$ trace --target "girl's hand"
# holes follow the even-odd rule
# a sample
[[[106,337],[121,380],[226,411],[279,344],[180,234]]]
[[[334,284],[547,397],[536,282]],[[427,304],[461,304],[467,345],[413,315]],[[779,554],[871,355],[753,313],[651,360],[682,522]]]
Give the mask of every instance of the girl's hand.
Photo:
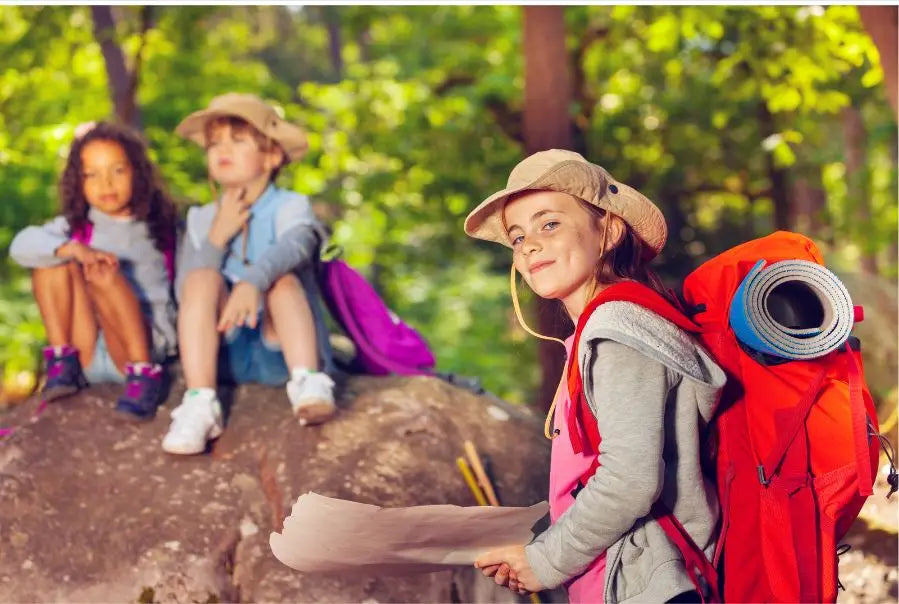
[[[248,205],[244,202],[245,189],[226,189],[220,202],[208,236],[209,240],[215,247],[222,248],[247,224],[250,214]]]
[[[511,570],[508,564],[504,562],[499,564],[492,564],[481,569],[484,575],[488,577],[493,577],[495,582],[499,585],[509,588],[510,590],[517,591],[518,587],[518,580],[517,573]]]
[[[110,285],[118,273],[117,266],[106,261],[93,261],[83,264],[84,278],[88,282],[98,286],[106,286]]]
[[[524,545],[514,545],[500,548],[486,552],[477,558],[474,566],[481,569],[486,576],[493,576],[496,583],[507,587],[519,593],[543,591],[544,587],[536,577],[528,562],[525,554]],[[503,567],[508,566],[508,571],[504,574]]]
[[[104,263],[112,268],[118,268],[118,258],[113,254],[92,248],[77,241],[69,241],[56,249],[56,256],[60,258],[72,259],[85,266],[91,265],[97,263]]]
[[[247,325],[252,328],[256,328],[260,299],[260,292],[255,286],[245,281],[241,281],[233,289],[223,310],[217,326],[218,331],[224,333],[236,326]]]

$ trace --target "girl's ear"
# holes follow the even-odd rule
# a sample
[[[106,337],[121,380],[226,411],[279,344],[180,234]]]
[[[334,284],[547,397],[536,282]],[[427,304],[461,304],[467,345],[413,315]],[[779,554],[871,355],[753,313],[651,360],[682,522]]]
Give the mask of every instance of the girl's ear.
[[[625,223],[619,216],[609,213],[606,214],[606,219],[611,221],[608,226],[608,240],[606,245],[606,249],[610,250],[618,247],[621,243],[625,235],[626,229]]]

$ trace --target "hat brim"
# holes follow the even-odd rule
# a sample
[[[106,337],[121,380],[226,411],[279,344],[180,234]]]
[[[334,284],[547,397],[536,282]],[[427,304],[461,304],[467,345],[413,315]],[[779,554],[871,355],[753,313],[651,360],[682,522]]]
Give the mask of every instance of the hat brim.
[[[621,217],[648,247],[647,252],[654,256],[661,252],[667,237],[667,229],[663,215],[653,202],[628,185],[616,181],[602,168],[586,162],[567,160],[558,163],[528,183],[515,187],[508,187],[491,195],[478,205],[467,217],[464,224],[464,230],[469,236],[498,243],[511,248],[511,241],[504,228],[501,215],[503,207],[510,196],[529,190],[550,190],[569,194],[585,202]],[[602,179],[607,179],[607,184],[614,184],[618,193],[601,195],[598,193],[606,189],[602,184]]]
[[[590,186],[596,191],[599,187],[599,175],[592,173],[589,163],[567,160],[558,163],[528,183],[515,187],[508,187],[489,196],[471,212],[465,220],[464,229],[469,236],[497,242],[511,248],[511,244],[502,223],[501,212],[506,201],[511,196],[524,191],[546,189],[570,194],[589,203],[602,207],[598,200],[593,201]],[[559,187],[557,181],[564,182],[565,186]],[[582,183],[579,187],[576,183]]]
[[[209,120],[221,117],[238,117],[250,124],[264,135],[269,137],[280,145],[286,156],[286,162],[299,160],[308,149],[308,140],[304,131],[300,128],[284,120],[279,120],[273,124],[258,124],[252,117],[233,110],[209,109],[204,109],[192,113],[182,120],[174,130],[177,134],[205,148],[207,144],[205,130]]]

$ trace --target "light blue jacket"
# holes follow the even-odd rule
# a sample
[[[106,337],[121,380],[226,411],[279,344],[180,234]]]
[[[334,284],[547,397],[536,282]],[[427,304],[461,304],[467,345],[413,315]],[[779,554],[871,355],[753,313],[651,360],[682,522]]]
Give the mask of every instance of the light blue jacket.
[[[217,211],[217,203],[193,207],[188,211],[186,229],[177,264],[175,291],[180,299],[184,279],[190,271],[201,268],[214,268],[220,271],[230,284],[246,281],[257,287],[260,292],[266,292],[279,277],[290,272],[297,275],[307,295],[315,322],[318,349],[322,370],[330,372],[334,368],[317,278],[319,250],[327,235],[323,227],[314,214],[307,197],[295,192],[279,188],[271,183],[251,206],[248,227],[246,263],[243,257],[243,237],[238,233],[223,250],[209,243],[208,235]]]

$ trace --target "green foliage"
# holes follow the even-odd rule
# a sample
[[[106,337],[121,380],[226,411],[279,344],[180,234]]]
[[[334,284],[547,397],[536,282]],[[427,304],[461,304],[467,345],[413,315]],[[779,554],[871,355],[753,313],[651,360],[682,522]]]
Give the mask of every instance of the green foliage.
[[[429,337],[443,370],[481,376],[486,387],[511,401],[531,401],[538,376],[534,343],[516,325],[508,294],[508,252],[498,246],[471,241],[462,234],[462,219],[477,202],[501,187],[522,152],[519,137],[524,85],[520,6],[154,7],[149,31],[141,32],[141,6],[118,6],[116,39],[133,67],[138,50],[142,57],[137,95],[144,133],[171,191],[183,205],[210,200],[202,150],[173,135],[175,124],[216,95],[229,90],[253,91],[279,104],[286,116],[309,130],[310,150],[305,160],[283,172],[280,181],[310,195],[329,221],[350,262],[366,272],[397,312]],[[816,236],[837,261],[849,266],[863,254],[876,258],[883,275],[896,277],[896,129],[882,89],[883,75],[875,49],[852,7],[723,7],[579,6],[566,8],[567,42],[578,77],[571,113],[581,151],[661,204],[673,229],[659,267],[669,277],[680,276],[699,261],[743,239],[770,232],[779,203],[772,180],[780,172],[791,186],[801,181],[821,191],[826,203],[815,212]],[[113,111],[102,52],[93,35],[90,7],[0,6],[0,191],[0,250],[6,250],[17,230],[55,214],[56,178],[76,124],[109,116]],[[22,271],[6,264],[0,297],[9,318],[0,336],[0,363],[16,368],[32,364],[41,329]],[[866,130],[863,189],[847,183],[842,111],[851,105],[861,112]],[[339,62],[332,52],[333,33],[339,32]]]

